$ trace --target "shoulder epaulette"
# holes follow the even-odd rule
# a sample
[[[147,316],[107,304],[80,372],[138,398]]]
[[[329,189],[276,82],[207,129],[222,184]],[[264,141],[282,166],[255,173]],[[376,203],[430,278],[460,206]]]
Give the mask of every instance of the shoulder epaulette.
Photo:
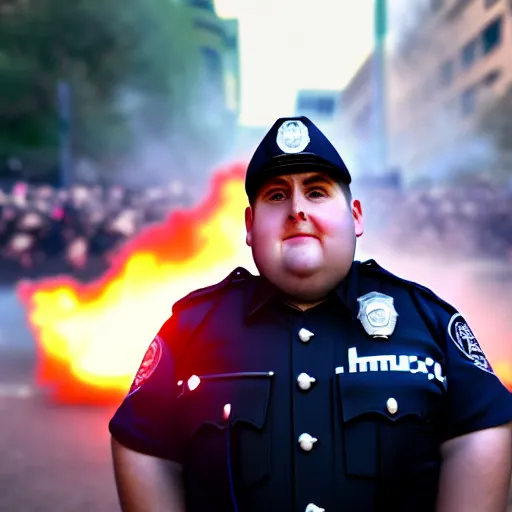
[[[231,284],[247,280],[253,276],[248,270],[242,267],[237,267],[225,278],[221,281],[215,284],[195,290],[178,300],[173,306],[173,310],[181,309],[190,305],[200,300],[205,300],[209,298],[213,298],[220,292],[226,289]]]
[[[407,280],[396,275],[380,266],[375,260],[371,259],[361,263],[361,264],[365,269],[369,269],[387,278],[392,281],[400,283],[407,287],[420,290],[425,295],[442,307],[450,311],[454,310],[453,306],[441,298],[433,291],[429,288],[416,282]]]

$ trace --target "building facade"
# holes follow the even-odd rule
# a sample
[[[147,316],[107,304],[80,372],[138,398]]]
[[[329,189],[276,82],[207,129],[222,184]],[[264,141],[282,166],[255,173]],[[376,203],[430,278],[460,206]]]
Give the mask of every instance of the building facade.
[[[341,119],[341,126],[343,137],[349,152],[354,170],[356,174],[368,174],[372,165],[369,147],[373,145],[375,105],[374,83],[375,71],[373,54],[370,54],[361,65],[342,92],[340,101]]]
[[[411,183],[422,180],[426,177],[437,177],[454,170],[462,170],[470,161],[474,165],[485,165],[491,151],[490,143],[476,130],[479,117],[489,103],[505,92],[512,82],[512,0],[429,0],[424,8],[418,7],[415,22],[401,37],[401,42],[386,54],[385,102],[388,166],[401,168],[405,182]],[[343,114],[348,131],[364,145],[371,130],[371,121],[374,110],[372,102],[373,68],[371,55],[342,93]],[[390,26],[390,32],[397,31],[401,28]]]
[[[220,129],[225,130],[225,135],[229,139],[235,136],[237,130],[240,110],[240,78],[239,55],[239,35],[237,20],[220,18],[215,11],[213,0],[182,0],[190,7],[193,26],[196,33],[196,41],[198,45],[201,59],[200,101],[206,122],[218,123]]]
[[[408,52],[398,51],[389,59],[388,74],[388,104],[387,108],[390,163],[398,164],[410,182],[428,176],[437,177],[452,171],[462,171],[472,165],[485,165],[490,159],[491,145],[477,129],[479,117],[489,102],[503,93],[512,82],[512,8],[510,0],[431,0],[426,23],[419,29],[418,38],[409,42]]]

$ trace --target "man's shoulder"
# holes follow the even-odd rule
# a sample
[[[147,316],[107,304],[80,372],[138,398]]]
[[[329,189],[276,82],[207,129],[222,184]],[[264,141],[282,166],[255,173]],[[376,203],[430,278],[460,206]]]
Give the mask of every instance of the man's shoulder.
[[[415,281],[406,279],[395,274],[379,265],[375,260],[371,259],[360,263],[363,275],[371,279],[375,279],[381,282],[390,284],[392,286],[406,290],[413,294],[415,298],[430,307],[437,308],[448,313],[453,314],[457,311],[452,305],[442,298],[430,288]]]
[[[224,294],[236,288],[241,288],[256,277],[243,267],[237,267],[223,279],[217,283],[194,290],[174,303],[173,308],[173,312],[186,310],[197,305],[215,301]]]

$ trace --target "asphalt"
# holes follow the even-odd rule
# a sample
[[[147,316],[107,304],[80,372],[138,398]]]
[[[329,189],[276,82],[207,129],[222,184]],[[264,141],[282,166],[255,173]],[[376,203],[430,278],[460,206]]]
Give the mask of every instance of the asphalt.
[[[115,407],[82,407],[56,405],[34,384],[35,364],[33,340],[25,322],[23,311],[11,289],[5,288],[0,291],[0,512],[111,512],[119,511],[110,457],[108,422]]]

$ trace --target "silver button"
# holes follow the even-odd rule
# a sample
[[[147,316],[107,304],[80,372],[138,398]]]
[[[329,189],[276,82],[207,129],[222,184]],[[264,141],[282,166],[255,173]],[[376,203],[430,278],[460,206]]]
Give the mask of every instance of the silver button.
[[[196,389],[200,384],[200,379],[197,375],[193,375],[188,379],[187,384],[187,385],[190,391],[192,391]]]
[[[224,405],[223,412],[223,420],[227,422],[230,418],[231,414],[231,404],[228,403]]]
[[[388,399],[386,403],[387,408],[390,414],[395,415],[398,410],[398,404],[396,400],[396,399],[391,397],[391,398]]]
[[[313,445],[319,440],[306,433],[304,433],[299,436],[298,441],[300,446],[303,451],[308,451],[308,452],[312,450],[313,446]]]
[[[297,383],[300,389],[305,390],[309,390],[311,387],[312,383],[316,382],[316,379],[312,377],[305,373],[301,373],[298,377],[297,379]]]
[[[315,334],[305,328],[301,328],[299,331],[298,335],[300,340],[305,343],[309,342],[309,341],[314,335]]]
[[[309,504],[308,504],[305,510],[305,512],[325,512],[325,509],[321,508],[316,505],[312,503],[311,503]]]

